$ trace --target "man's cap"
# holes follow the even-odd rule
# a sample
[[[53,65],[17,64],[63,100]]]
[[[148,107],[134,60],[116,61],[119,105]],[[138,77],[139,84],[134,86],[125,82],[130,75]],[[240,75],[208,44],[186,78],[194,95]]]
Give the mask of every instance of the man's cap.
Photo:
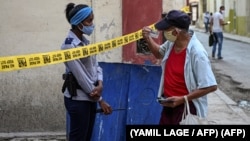
[[[166,30],[171,27],[174,26],[181,29],[185,29],[188,30],[191,22],[190,16],[182,11],[178,10],[172,10],[168,12],[168,13],[162,20],[155,24],[155,28],[158,30]]]

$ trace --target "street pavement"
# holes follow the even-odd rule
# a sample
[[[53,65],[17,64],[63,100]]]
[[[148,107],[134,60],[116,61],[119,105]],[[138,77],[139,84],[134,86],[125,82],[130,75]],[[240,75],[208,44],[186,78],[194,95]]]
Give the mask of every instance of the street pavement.
[[[210,124],[215,125],[250,125],[250,115],[247,115],[242,108],[239,107],[236,102],[231,99],[223,92],[219,89],[218,90],[212,93],[208,94],[208,120]],[[65,133],[57,133],[51,132],[47,133],[33,133],[27,134],[29,133],[11,134],[0,135],[1,137],[5,136],[11,140],[9,141],[45,141],[43,140],[50,141],[65,141]],[[228,39],[239,41],[247,43],[250,43],[250,38],[224,33],[224,37]],[[193,26],[191,26],[191,29],[197,32],[205,32],[203,31],[205,30],[196,28]]]

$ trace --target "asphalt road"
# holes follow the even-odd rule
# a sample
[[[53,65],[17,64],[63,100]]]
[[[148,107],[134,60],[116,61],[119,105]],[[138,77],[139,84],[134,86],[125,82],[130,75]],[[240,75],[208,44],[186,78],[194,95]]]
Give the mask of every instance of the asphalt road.
[[[250,48],[250,43],[245,43],[238,40],[229,34],[224,35],[224,38],[225,37],[223,43],[222,52],[223,60],[214,59],[210,59],[214,68],[222,74],[224,74],[232,78],[233,82],[241,84],[237,87],[239,87],[243,89],[249,89],[250,91],[250,81],[249,77],[250,73],[250,65],[249,67],[250,61],[250,54],[249,56]],[[204,46],[208,53],[210,57],[211,58],[212,47],[208,47],[208,38],[209,34],[208,33],[204,33],[203,30],[197,30],[196,34],[198,38]],[[250,37],[249,40],[250,42]]]

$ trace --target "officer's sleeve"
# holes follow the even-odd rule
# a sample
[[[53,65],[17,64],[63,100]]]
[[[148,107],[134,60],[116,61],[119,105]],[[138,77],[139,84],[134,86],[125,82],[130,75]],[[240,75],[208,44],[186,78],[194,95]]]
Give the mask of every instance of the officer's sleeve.
[[[83,91],[88,94],[91,93],[95,86],[94,86],[92,82],[84,71],[85,70],[87,70],[87,68],[81,63],[79,59],[75,59],[77,60],[68,61],[66,64],[67,66],[73,74],[77,80],[79,85],[80,85]]]
[[[104,81],[103,80],[103,72],[102,68],[98,65],[97,70],[98,80]]]
[[[65,62],[66,67],[72,72],[76,79],[78,83],[81,87],[83,91],[87,94],[91,93],[95,86],[94,86],[92,82],[86,75],[88,75],[83,71],[88,69],[81,63],[79,59],[75,59],[75,60]],[[61,49],[69,49],[75,47],[73,43],[74,38],[66,38],[64,44]]]

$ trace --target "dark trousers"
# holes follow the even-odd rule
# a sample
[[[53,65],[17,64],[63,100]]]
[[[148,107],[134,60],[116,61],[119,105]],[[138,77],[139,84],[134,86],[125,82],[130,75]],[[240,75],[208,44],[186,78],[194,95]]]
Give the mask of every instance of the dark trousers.
[[[204,23],[205,27],[205,32],[208,32],[209,30],[209,23]]]
[[[91,141],[91,138],[95,121],[96,113],[97,103],[88,101],[81,101],[71,100],[70,98],[64,97],[64,101],[67,112],[69,116],[69,127],[68,140],[71,141]]]
[[[164,107],[162,111],[160,120],[159,124],[162,125],[179,125],[180,120],[181,122],[183,111],[184,113],[184,104],[183,104],[181,105],[180,105],[174,108],[168,107]],[[190,111],[192,114],[196,114],[196,109],[193,103],[193,102],[190,101],[189,103]]]

